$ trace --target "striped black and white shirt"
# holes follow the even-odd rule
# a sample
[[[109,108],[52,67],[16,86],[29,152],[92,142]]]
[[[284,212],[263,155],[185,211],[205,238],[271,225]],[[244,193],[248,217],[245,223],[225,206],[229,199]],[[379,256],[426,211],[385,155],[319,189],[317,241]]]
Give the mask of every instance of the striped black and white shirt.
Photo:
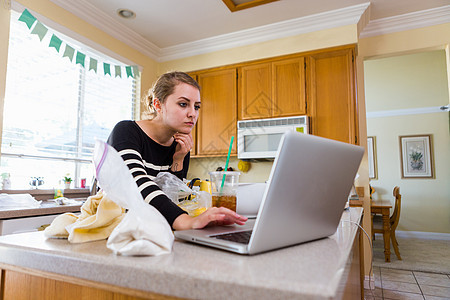
[[[151,139],[138,125],[135,121],[121,121],[115,126],[108,139],[108,143],[117,150],[124,160],[137,184],[140,191],[145,202],[154,206],[166,219],[171,226],[176,218],[185,212],[169,199],[157,185],[153,180],[159,172],[170,172],[181,179],[186,177],[189,165],[189,152],[185,157],[182,170],[178,172],[173,172],[170,170],[173,160],[173,156],[177,144],[175,141],[169,146],[163,146]]]

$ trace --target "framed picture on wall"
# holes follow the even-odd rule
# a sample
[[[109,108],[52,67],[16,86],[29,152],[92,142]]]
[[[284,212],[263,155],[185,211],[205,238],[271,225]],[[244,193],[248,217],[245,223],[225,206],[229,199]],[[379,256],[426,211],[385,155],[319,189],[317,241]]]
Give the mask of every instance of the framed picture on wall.
[[[401,136],[399,137],[402,174],[402,178],[434,178],[433,161],[432,151],[431,134],[419,135]]]
[[[376,150],[376,137],[374,136],[368,136],[367,138],[368,152],[369,172],[369,178],[372,179],[377,179],[377,169]]]

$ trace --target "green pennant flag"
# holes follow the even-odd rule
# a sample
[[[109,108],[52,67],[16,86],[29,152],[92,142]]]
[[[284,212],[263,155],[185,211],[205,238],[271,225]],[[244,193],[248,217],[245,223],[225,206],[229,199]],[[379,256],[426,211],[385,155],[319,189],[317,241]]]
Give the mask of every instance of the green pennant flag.
[[[115,67],[115,77],[117,77],[121,78],[121,67],[117,65]]]
[[[44,26],[41,22],[37,21],[37,22],[31,33],[32,34],[37,34],[39,38],[41,42],[42,40],[48,31],[48,28]]]
[[[103,63],[104,75],[109,74],[111,77],[110,65],[111,64]]]
[[[53,34],[49,44],[50,49],[51,47],[55,48],[58,53],[59,53],[62,42],[62,40],[57,37],[57,36]]]
[[[73,48],[70,46],[66,44],[65,50],[63,56],[64,57],[68,57],[71,62],[73,60],[74,52],[74,48]]]
[[[89,72],[90,70],[94,70],[95,73],[97,73],[97,63],[98,63],[96,59],[92,58],[90,58],[89,68]]]
[[[137,78],[139,75],[139,71],[138,66],[134,65],[135,66],[132,66],[134,77],[135,78]]]
[[[81,53],[82,52],[77,51],[76,60],[76,64],[79,64],[83,66],[81,67],[85,67],[85,54]]]
[[[131,77],[134,78],[132,71],[132,70],[131,66],[126,66],[125,68],[127,76],[127,78]]]
[[[30,30],[36,19],[26,8],[21,15],[18,20],[24,22]]]

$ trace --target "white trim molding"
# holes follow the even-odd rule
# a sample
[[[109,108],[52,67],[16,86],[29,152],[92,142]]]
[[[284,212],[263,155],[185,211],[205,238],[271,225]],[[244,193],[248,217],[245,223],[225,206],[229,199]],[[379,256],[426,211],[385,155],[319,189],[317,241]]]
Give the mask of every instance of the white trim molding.
[[[439,240],[450,241],[450,233],[440,233],[430,232],[410,231],[402,231],[396,230],[396,236],[400,238],[413,238],[422,239],[435,240]]]
[[[211,52],[290,36],[326,29],[358,23],[362,14],[366,11],[370,4],[370,2],[331,11],[308,16],[235,32],[214,37],[164,48],[160,48],[154,44],[100,10],[86,0],[68,1],[70,0],[51,0],[52,2],[117,39],[123,42],[153,59],[159,62],[167,61]]]
[[[361,38],[440,24],[449,22],[450,16],[450,5],[397,16],[370,21],[366,26],[358,24],[361,18],[366,18],[369,13],[370,2],[335,10],[249,29],[168,47],[161,48],[114,19],[97,8],[86,0],[71,1],[67,0],[50,0],[55,4],[63,8],[115,38],[155,60],[161,62],[237,47],[301,34],[353,24],[360,25],[358,29]]]
[[[197,55],[242,46],[268,41],[281,38],[303,34],[316,31],[334,28],[358,23],[362,16],[369,7],[370,3],[361,4],[349,7],[312,15],[248,29],[192,42],[164,48],[161,49],[160,61],[167,61],[195,55]]]
[[[440,106],[436,106],[438,107],[432,107],[414,108],[406,109],[392,110],[380,111],[366,112],[366,117],[369,118],[389,117],[407,115],[415,115],[419,114],[436,113],[445,112],[445,110],[442,110]]]
[[[385,18],[370,21],[361,33],[360,38],[364,38],[369,37],[402,31],[414,29],[446,23],[448,23],[450,19],[450,5],[439,7],[426,10]]]

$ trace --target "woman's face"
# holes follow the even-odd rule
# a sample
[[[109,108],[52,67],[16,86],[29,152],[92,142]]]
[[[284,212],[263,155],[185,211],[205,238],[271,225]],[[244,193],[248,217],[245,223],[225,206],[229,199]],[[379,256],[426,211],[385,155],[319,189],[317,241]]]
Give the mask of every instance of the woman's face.
[[[187,134],[191,132],[198,119],[201,102],[200,99],[200,93],[198,89],[186,83],[181,83],[175,86],[174,93],[168,96],[165,101],[161,106],[159,113],[165,124],[170,127],[173,131]]]

